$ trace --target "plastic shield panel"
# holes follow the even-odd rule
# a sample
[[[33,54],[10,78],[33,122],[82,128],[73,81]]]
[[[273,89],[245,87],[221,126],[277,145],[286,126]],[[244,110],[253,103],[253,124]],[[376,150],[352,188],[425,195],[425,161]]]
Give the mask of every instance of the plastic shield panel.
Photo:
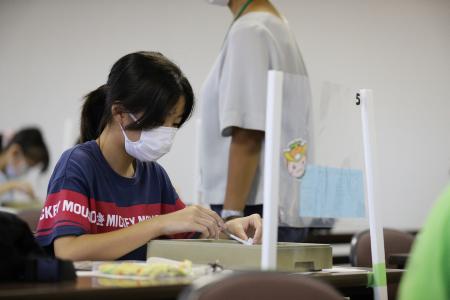
[[[339,220],[360,222],[365,216],[364,167],[360,111],[356,103],[354,89],[346,88],[336,84],[326,83],[322,85],[320,97],[314,102],[311,97],[310,83],[307,77],[299,75],[284,74],[280,160],[280,188],[279,221],[280,226],[331,228]]]

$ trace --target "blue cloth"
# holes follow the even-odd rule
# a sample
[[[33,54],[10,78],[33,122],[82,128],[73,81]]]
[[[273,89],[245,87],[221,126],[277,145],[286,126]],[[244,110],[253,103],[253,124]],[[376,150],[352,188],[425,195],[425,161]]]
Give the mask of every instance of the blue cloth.
[[[364,192],[363,177],[362,171],[359,170],[335,168],[312,165],[308,165],[305,174],[300,183],[300,195],[299,216],[304,217],[337,218],[361,218],[365,216]]]

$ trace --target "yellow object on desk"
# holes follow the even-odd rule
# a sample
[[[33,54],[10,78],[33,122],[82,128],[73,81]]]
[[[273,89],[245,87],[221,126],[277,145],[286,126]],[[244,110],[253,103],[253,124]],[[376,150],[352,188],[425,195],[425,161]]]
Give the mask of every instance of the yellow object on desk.
[[[103,263],[99,265],[97,270],[102,274],[124,276],[133,276],[150,278],[169,277],[183,276],[187,276],[192,274],[192,263],[187,260],[174,264],[176,263],[161,262],[151,263],[129,262],[117,262]]]

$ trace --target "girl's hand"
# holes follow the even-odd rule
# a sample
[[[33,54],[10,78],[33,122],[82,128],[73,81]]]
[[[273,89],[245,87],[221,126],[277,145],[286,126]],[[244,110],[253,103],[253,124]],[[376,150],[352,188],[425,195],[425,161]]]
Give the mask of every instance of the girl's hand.
[[[252,214],[252,215],[245,217],[233,219],[225,223],[227,228],[231,233],[244,240],[248,240],[249,236],[253,238],[253,244],[257,244],[261,243],[262,239],[262,220],[259,214]]]
[[[225,225],[223,221],[216,213],[211,210],[198,205],[192,205],[178,211],[164,215],[158,216],[156,220],[160,228],[161,235],[169,235],[187,232],[201,232],[200,238],[218,238],[221,230]]]

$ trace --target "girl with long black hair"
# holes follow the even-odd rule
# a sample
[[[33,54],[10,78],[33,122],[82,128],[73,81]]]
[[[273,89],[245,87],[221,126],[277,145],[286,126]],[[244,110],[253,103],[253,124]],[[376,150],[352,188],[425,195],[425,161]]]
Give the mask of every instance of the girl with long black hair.
[[[254,238],[257,243],[261,238],[261,220],[258,214],[225,222],[214,212],[200,206],[185,206],[179,198],[166,173],[156,160],[169,151],[177,130],[191,115],[194,104],[194,96],[190,84],[178,67],[161,54],[153,52],[138,52],[126,55],[118,60],[112,67],[107,83],[86,96],[81,118],[81,143],[65,152],[60,159],[49,182],[48,195],[40,219],[36,234],[37,241],[60,258],[80,260],[145,259],[146,255],[145,245],[149,240],[164,236],[174,238],[190,238],[198,231],[205,238],[216,238],[224,227],[245,240],[249,231],[255,232]]]

